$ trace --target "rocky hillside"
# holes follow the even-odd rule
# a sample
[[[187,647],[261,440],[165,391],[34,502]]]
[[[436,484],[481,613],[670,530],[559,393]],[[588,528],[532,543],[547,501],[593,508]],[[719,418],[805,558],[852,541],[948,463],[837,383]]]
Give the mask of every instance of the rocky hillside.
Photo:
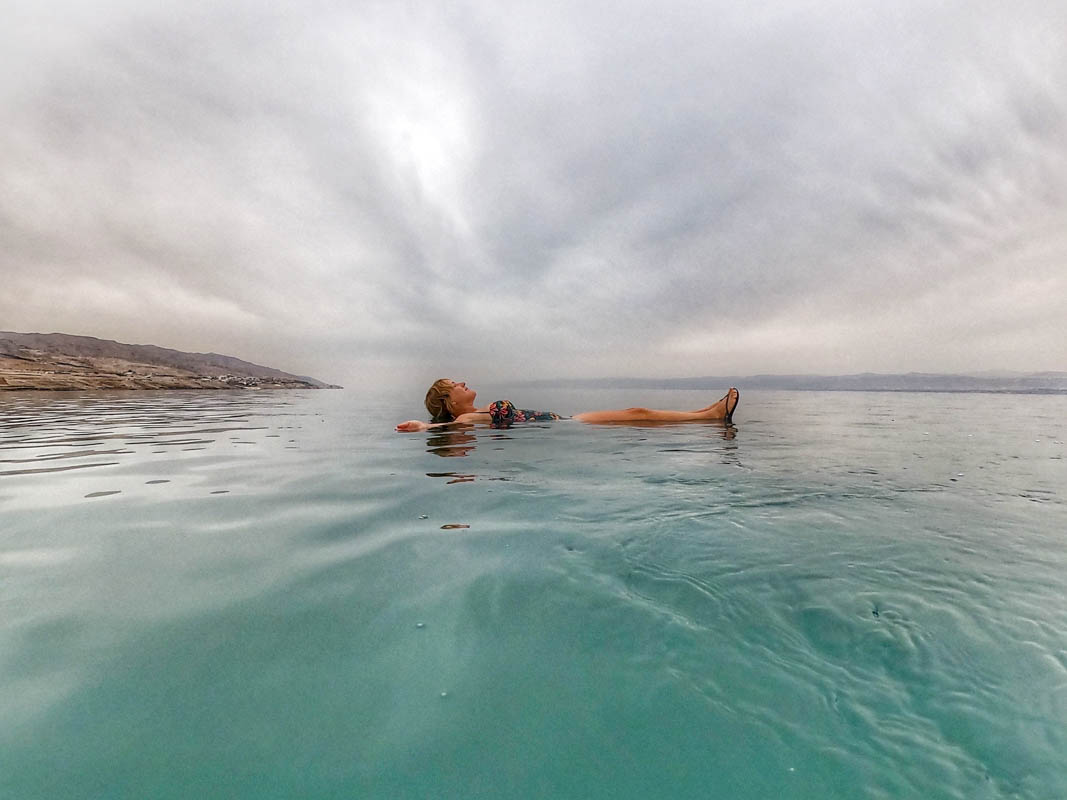
[[[190,353],[148,345],[132,345],[91,337],[52,333],[48,334],[0,332],[0,390],[179,389],[307,388],[338,388],[309,377],[295,375],[228,356],[212,353]]]

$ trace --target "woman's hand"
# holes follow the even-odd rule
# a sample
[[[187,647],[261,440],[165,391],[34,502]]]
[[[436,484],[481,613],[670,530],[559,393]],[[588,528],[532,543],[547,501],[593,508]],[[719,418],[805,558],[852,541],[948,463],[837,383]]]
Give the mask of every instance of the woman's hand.
[[[416,420],[408,420],[397,425],[395,430],[398,432],[418,432],[426,430],[431,426],[427,423]]]

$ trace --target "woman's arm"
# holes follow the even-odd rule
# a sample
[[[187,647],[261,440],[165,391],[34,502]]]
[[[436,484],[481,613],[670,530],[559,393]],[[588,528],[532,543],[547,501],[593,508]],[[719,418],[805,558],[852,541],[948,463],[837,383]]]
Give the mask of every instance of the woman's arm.
[[[441,423],[433,424],[415,420],[410,420],[398,424],[395,429],[398,432],[417,432],[424,431],[432,427],[437,427],[442,424],[448,424],[446,423]]]
[[[397,425],[395,430],[398,432],[419,432],[434,428],[442,427],[458,423],[465,424],[472,424],[478,422],[489,422],[489,414],[479,411],[461,415],[451,422],[437,423],[427,423],[416,420],[411,420],[403,422]]]

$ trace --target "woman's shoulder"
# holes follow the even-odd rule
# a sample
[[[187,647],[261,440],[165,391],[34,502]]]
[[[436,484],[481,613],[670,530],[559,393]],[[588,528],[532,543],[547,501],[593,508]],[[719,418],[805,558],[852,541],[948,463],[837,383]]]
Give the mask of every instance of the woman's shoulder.
[[[453,421],[458,422],[473,422],[484,421],[489,413],[488,407],[487,409],[480,409],[457,416]]]
[[[512,402],[508,400],[498,400],[489,404],[483,408],[457,416],[454,420],[455,422],[468,423],[483,422],[488,419],[496,420],[502,417],[514,416],[517,410]]]

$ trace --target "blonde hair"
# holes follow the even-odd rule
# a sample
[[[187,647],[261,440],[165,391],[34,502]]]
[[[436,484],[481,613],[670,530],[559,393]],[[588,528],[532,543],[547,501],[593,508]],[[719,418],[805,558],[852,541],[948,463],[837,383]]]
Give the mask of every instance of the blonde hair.
[[[432,422],[450,422],[455,418],[449,406],[450,398],[450,392],[455,384],[451,379],[442,378],[434,382],[427,392],[425,399],[425,405],[431,416]]]

